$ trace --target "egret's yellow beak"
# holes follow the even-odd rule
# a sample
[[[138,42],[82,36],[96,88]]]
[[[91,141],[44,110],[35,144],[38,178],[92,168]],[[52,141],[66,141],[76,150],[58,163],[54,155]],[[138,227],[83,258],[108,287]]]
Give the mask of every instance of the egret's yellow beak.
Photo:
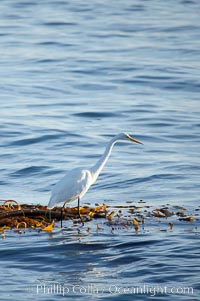
[[[139,144],[143,144],[143,143],[136,139],[128,135],[128,137],[130,140],[131,141]]]

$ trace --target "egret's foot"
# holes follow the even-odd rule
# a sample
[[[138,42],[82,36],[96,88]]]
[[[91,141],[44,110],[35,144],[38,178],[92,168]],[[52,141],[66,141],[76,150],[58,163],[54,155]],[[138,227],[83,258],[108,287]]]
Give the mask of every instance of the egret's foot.
[[[78,216],[82,224],[83,227],[84,225],[84,223],[82,218],[80,214],[78,215],[80,216]]]
[[[80,197],[78,197],[78,207],[77,205],[78,213],[78,217],[79,217],[83,227],[84,225],[84,223],[80,214]]]
[[[83,227],[84,225],[84,223],[80,213],[80,200],[78,197],[78,208],[77,206],[78,212],[78,216],[82,224]]]
[[[48,209],[45,214],[45,218],[49,218],[48,219],[51,224],[51,209]]]

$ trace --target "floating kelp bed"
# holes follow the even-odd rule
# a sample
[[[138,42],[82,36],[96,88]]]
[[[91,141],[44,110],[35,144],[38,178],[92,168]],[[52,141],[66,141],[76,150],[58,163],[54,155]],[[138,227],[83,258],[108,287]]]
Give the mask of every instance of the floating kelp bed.
[[[64,208],[62,216],[63,220],[71,220],[73,224],[81,225],[83,221],[86,226],[88,222],[101,220],[101,225],[105,225],[109,227],[113,230],[117,228],[133,228],[137,232],[140,228],[144,229],[147,224],[153,224],[148,221],[152,221],[158,225],[164,220],[169,230],[172,230],[174,225],[174,221],[185,222],[192,222],[199,221],[199,214],[200,208],[195,209],[192,213],[188,214],[186,208],[179,206],[171,206],[167,205],[160,208],[154,208],[145,204],[147,203],[141,200],[135,205],[130,204],[119,206],[109,206],[105,204],[101,205],[97,204],[93,207],[88,206],[80,207],[80,211],[82,222],[78,216],[78,211],[77,207],[70,208],[68,207]],[[22,204],[14,200],[7,200],[5,201],[1,201],[0,210],[0,232],[4,238],[6,230],[12,230],[15,232],[20,234],[24,232],[28,229],[39,231],[52,232],[54,226],[60,227],[59,221],[61,220],[61,213],[62,207],[56,207],[50,211],[47,206]],[[97,222],[96,226],[96,230],[101,230],[102,228]]]

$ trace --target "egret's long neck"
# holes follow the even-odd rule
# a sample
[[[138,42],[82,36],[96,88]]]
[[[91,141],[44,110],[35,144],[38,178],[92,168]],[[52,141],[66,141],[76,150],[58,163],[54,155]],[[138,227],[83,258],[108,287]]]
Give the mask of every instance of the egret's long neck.
[[[105,151],[96,164],[91,168],[91,172],[93,177],[94,182],[98,176],[106,163],[111,153],[113,147],[115,143],[118,139],[115,139],[115,136],[108,144],[106,147]]]

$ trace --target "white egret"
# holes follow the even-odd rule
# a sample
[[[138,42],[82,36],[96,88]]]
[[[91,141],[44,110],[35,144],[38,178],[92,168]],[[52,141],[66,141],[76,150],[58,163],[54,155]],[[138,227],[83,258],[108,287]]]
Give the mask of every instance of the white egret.
[[[95,165],[89,168],[80,168],[80,167],[72,169],[72,170],[67,172],[65,176],[54,186],[50,200],[48,206],[49,210],[59,203],[64,203],[63,207],[64,209],[65,204],[78,200],[78,214],[80,218],[80,199],[83,197],[90,187],[96,180],[108,159],[111,153],[113,147],[116,142],[121,140],[130,141],[140,144],[144,144],[126,133],[120,133],[111,139],[106,148],[105,151]]]

